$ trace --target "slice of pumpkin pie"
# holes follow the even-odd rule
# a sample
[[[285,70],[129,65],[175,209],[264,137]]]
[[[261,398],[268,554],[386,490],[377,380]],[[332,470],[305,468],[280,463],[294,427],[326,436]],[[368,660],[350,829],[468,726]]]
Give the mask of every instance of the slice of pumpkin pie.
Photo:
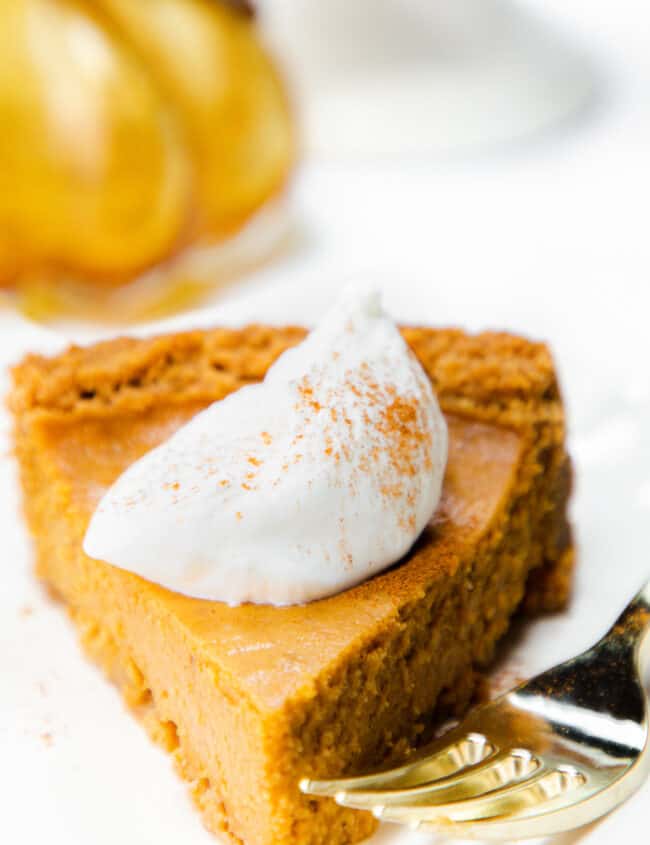
[[[565,511],[570,488],[570,467],[564,443],[564,416],[551,356],[544,345],[504,334],[467,335],[459,330],[404,328],[401,333],[433,386],[448,430],[448,454],[440,498],[434,515],[404,557],[363,580],[356,569],[338,592],[330,582],[325,597],[287,606],[257,603],[253,594],[224,591],[225,600],[192,597],[191,577],[205,586],[205,567],[181,568],[184,577],[163,586],[123,557],[140,551],[132,523],[123,523],[134,545],[123,544],[111,563],[84,554],[84,538],[100,502],[129,468],[213,403],[261,379],[280,355],[304,339],[303,329],[252,326],[239,330],[194,331],[144,340],[122,339],[70,350],[54,358],[31,355],[15,368],[11,398],[26,517],[35,541],[38,574],[66,604],[87,652],[120,687],[129,705],[173,756],[209,828],[245,845],[341,845],[367,837],[377,824],[369,815],[301,795],[297,784],[302,776],[322,778],[364,769],[417,743],[437,715],[467,706],[481,669],[487,665],[517,608],[556,609],[567,600],[574,555]],[[232,525],[220,520],[214,548],[230,549]],[[262,561],[254,572],[273,587],[276,570]],[[302,531],[293,512],[277,531]],[[183,555],[185,546],[170,544],[161,556]],[[227,582],[236,553],[222,562]],[[336,413],[336,404],[312,412]],[[223,481],[217,462],[213,483]]]

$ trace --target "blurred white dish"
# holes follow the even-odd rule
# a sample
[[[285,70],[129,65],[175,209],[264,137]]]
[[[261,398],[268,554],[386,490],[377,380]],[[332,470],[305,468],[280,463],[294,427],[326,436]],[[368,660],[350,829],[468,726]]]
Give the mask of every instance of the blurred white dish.
[[[300,109],[307,151],[324,157],[401,155],[478,150],[525,136],[562,120],[581,108],[594,94],[593,68],[586,56],[545,17],[532,13],[525,3],[502,0],[332,0],[264,0],[260,4],[269,38],[287,67]]]

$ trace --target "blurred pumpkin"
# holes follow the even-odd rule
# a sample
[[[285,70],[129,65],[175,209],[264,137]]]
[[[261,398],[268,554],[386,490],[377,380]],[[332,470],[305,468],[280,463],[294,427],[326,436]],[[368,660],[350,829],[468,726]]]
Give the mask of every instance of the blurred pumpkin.
[[[294,142],[287,99],[278,74],[259,41],[252,18],[235,4],[212,0],[11,0],[0,8],[0,285],[31,278],[65,277],[106,286],[119,285],[191,244],[217,242],[237,231],[255,211],[284,187],[294,158]]]

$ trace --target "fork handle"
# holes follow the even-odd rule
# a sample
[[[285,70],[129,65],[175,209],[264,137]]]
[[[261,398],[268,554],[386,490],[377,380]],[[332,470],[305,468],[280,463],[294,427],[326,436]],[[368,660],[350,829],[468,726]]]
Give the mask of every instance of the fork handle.
[[[622,612],[613,626],[605,637],[605,641],[618,641],[619,647],[622,643],[638,655],[646,636],[650,630],[650,580],[635,596]]]

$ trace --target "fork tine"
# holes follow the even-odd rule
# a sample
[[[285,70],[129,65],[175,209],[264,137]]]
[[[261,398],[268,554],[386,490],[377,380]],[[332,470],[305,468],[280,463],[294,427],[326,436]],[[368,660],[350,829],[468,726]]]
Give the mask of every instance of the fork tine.
[[[489,756],[481,762],[463,769],[456,774],[430,782],[400,789],[362,790],[357,789],[340,791],[335,794],[335,799],[339,804],[353,808],[370,810],[379,805],[387,807],[397,805],[407,807],[441,805],[480,796],[507,785],[513,785],[528,779],[531,775],[540,768],[540,764],[532,754],[520,749],[513,749],[499,752]]]
[[[416,822],[422,824],[430,822],[441,823],[476,821],[505,813],[511,814],[516,810],[521,810],[522,802],[527,807],[533,803],[531,790],[549,773],[544,771],[538,771],[514,786],[506,785],[474,798],[441,804],[413,806],[385,806],[378,803],[372,811],[375,816],[383,821],[404,822],[412,824]]]
[[[367,775],[327,780],[315,780],[304,778],[299,783],[300,790],[308,794],[333,797],[342,792],[357,791],[389,790],[425,784],[450,776],[486,759],[495,753],[495,747],[482,735],[473,733],[459,734],[454,732],[426,748],[421,750],[414,759],[398,767],[380,770]]]
[[[405,823],[416,826],[455,824],[461,826],[479,823],[483,824],[507,816],[508,821],[530,816],[532,810],[537,815],[544,813],[559,803],[557,799],[571,802],[576,800],[576,791],[584,782],[579,774],[569,776],[557,770],[542,767],[517,785],[507,785],[475,798],[441,805],[403,806],[376,806],[373,810],[374,815],[381,820]],[[567,777],[573,781],[567,785]]]

